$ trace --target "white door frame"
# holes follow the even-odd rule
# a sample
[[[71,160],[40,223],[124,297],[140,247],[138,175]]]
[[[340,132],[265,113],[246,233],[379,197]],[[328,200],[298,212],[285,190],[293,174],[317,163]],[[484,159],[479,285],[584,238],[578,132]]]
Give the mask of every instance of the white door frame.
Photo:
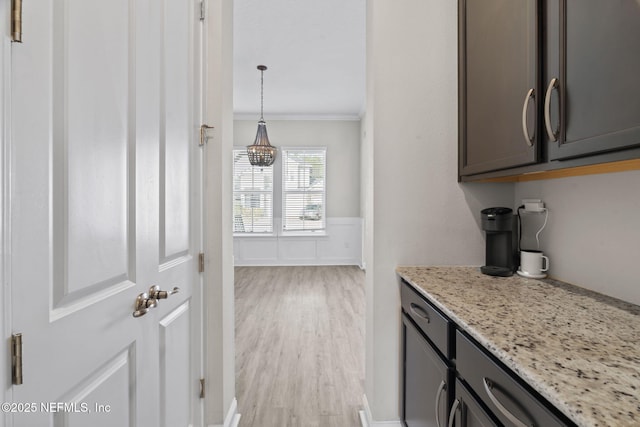
[[[0,353],[0,382],[3,386],[0,395],[2,402],[11,402],[11,388],[4,386],[11,383],[10,373],[11,367],[10,352],[7,344],[11,335],[10,315],[11,287],[9,282],[10,278],[9,264],[10,234],[8,188],[10,175],[8,150],[10,134],[10,127],[6,124],[10,123],[9,109],[10,99],[7,91],[11,77],[11,63],[10,59],[11,49],[10,30],[7,25],[9,21],[11,1],[2,1],[0,8],[0,33],[2,37],[0,44],[0,244],[2,245],[0,261],[0,278],[2,285],[0,292],[2,300],[0,304],[0,328],[5,346]],[[0,427],[7,426],[8,415],[0,412]]]
[[[216,127],[209,132],[210,137],[205,147],[204,172],[204,232],[206,261],[204,294],[205,308],[205,370],[207,389],[205,400],[205,426],[235,427],[239,420],[235,396],[234,293],[232,216],[232,168],[233,120],[233,0],[205,0],[206,16],[204,27],[204,56],[206,63],[204,81],[204,123]]]

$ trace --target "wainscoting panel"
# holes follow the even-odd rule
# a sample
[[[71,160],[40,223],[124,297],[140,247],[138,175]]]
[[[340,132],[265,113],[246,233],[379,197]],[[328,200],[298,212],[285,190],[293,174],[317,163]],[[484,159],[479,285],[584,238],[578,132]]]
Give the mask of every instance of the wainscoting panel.
[[[234,261],[236,266],[261,266],[280,265],[284,266],[299,265],[362,265],[362,219],[357,217],[348,217],[346,218],[327,218],[327,227],[326,234],[320,235],[287,235],[281,233],[279,219],[275,220],[274,227],[276,231],[273,235],[265,236],[234,236]]]

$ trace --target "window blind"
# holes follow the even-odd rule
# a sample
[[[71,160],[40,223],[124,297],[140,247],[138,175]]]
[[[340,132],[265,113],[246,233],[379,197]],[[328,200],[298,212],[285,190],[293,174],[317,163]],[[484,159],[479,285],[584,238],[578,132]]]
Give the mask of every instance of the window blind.
[[[292,232],[320,231],[326,228],[325,202],[326,198],[326,149],[282,149],[283,173],[283,189],[282,193],[283,203],[283,231]]]
[[[264,167],[252,166],[249,162],[246,149],[233,149],[233,212],[234,218],[233,233],[273,233],[273,166]]]

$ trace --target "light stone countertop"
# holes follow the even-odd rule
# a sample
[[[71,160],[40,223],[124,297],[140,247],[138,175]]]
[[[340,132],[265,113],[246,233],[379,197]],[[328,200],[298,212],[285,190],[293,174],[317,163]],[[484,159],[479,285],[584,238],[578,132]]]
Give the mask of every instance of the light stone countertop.
[[[478,267],[397,267],[397,273],[425,296],[464,330],[579,426],[589,427],[640,426],[640,306],[635,305],[557,281],[528,279],[516,275],[507,278],[487,276],[481,273]]]

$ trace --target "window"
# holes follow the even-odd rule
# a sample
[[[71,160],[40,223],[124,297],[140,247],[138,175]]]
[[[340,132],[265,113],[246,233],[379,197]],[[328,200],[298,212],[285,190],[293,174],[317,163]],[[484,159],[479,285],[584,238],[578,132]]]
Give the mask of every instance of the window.
[[[233,229],[234,233],[273,233],[273,166],[265,167],[255,167],[250,164],[247,156],[246,149],[233,149],[233,206],[234,222]]]
[[[283,201],[283,231],[290,232],[315,231],[324,231],[326,226],[325,214],[326,162],[326,148],[318,149],[282,149],[283,175],[283,189],[282,193]]]

